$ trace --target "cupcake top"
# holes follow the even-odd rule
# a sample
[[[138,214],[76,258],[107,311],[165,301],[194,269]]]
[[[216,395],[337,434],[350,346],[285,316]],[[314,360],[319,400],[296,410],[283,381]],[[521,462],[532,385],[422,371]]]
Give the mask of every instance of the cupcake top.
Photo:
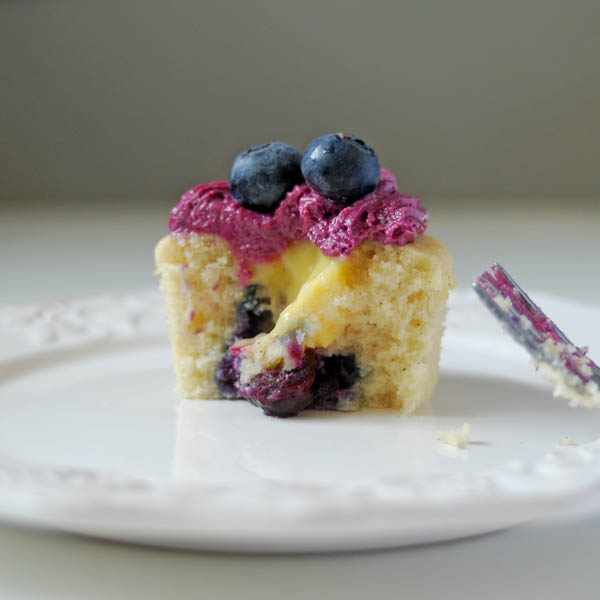
[[[186,192],[170,212],[169,229],[173,234],[206,233],[215,234],[227,241],[237,259],[243,263],[272,261],[280,256],[292,242],[307,238],[328,256],[347,256],[363,241],[369,239],[386,244],[403,245],[414,241],[427,228],[427,213],[418,199],[398,193],[396,180],[390,172],[379,166],[379,161],[371,148],[353,136],[334,134],[319,138],[310,144],[303,156],[290,146],[277,142],[256,146],[238,156],[232,168],[229,182],[219,181],[199,185]]]

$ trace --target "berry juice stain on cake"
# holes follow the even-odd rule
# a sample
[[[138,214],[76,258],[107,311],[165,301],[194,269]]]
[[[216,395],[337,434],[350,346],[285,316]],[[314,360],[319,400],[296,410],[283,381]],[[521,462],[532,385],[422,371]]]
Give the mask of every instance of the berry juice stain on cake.
[[[219,389],[228,397],[238,397],[239,393],[236,385],[238,377],[238,367],[239,359],[230,352],[230,346],[241,339],[252,338],[261,333],[265,333],[274,328],[273,314],[269,307],[270,299],[261,291],[262,287],[255,284],[246,287],[242,298],[236,307],[236,325],[232,335],[227,341],[224,356],[217,368],[216,379]]]
[[[229,180],[199,185],[186,193],[171,211],[168,235],[157,245],[156,260],[167,302],[167,312],[179,390],[187,397],[243,397],[273,416],[292,416],[305,409],[351,410],[363,407],[395,408],[409,414],[430,395],[436,385],[441,335],[448,291],[454,284],[451,258],[443,245],[425,233],[428,215],[418,199],[399,193],[395,177],[381,166],[374,150],[356,136],[330,133],[313,141],[303,154],[283,142],[262,143],[240,154],[233,163]],[[187,265],[185,290],[176,273],[183,263]],[[186,318],[193,313],[193,330]]]
[[[270,300],[259,285],[250,285],[245,288],[243,297],[236,307],[237,325],[234,331],[232,343],[240,339],[255,337],[259,334],[270,331],[274,326],[273,315],[270,309]]]

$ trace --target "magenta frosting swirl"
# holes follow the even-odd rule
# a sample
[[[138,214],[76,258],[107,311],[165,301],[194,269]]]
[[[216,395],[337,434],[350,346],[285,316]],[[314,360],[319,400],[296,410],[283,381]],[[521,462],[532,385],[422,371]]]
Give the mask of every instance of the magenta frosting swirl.
[[[363,240],[370,239],[386,244],[403,245],[414,241],[427,228],[427,212],[421,205],[420,200],[398,193],[396,180],[390,172],[382,167],[377,190],[348,206],[339,205],[317,193],[305,184],[295,186],[286,196],[273,214],[263,214],[244,208],[233,199],[227,181],[219,181],[199,185],[186,192],[172,210],[169,221],[169,229],[174,234],[205,233],[215,234],[227,241],[246,274],[249,275],[248,262],[268,262],[280,256],[293,241],[307,238],[328,256],[348,256]]]

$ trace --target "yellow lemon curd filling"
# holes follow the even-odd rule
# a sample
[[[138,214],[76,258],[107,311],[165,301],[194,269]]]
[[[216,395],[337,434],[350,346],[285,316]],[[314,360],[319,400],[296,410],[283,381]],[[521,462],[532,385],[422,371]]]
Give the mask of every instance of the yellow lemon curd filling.
[[[274,315],[279,315],[273,329],[268,333],[260,334],[254,338],[239,341],[232,347],[240,349],[242,360],[240,367],[241,381],[247,381],[265,369],[279,367],[290,369],[298,366],[290,351],[290,341],[297,347],[326,348],[333,343],[344,326],[344,322],[339,312],[331,310],[331,291],[336,288],[347,287],[350,263],[342,258],[325,256],[316,246],[307,241],[300,241],[289,247],[278,260],[271,263],[260,263],[253,266],[253,276],[251,283],[261,286],[271,300],[271,309]]]

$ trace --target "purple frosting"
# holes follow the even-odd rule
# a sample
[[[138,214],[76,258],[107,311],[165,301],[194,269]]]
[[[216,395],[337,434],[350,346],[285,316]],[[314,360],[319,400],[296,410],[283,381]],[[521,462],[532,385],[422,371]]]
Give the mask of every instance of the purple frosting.
[[[242,281],[250,278],[249,262],[268,262],[279,257],[292,242],[306,238],[321,249],[327,256],[348,256],[363,240],[370,239],[386,244],[403,245],[414,241],[427,228],[427,213],[418,199],[398,193],[396,180],[390,172],[382,168],[377,190],[349,206],[342,206],[320,195],[305,184],[296,186],[289,192],[273,214],[263,214],[243,208],[232,197],[227,181],[219,181],[199,185],[185,193],[172,210],[169,221],[169,229],[173,234],[214,233],[227,241],[241,265]]]

